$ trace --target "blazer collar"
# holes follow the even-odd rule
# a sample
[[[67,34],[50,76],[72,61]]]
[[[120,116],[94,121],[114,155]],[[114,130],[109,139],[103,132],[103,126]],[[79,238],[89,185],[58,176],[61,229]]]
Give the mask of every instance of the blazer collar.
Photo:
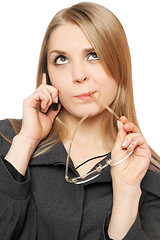
[[[39,165],[43,166],[48,165],[66,165],[67,153],[65,148],[62,142],[58,142],[55,146],[52,147],[49,151],[34,158],[31,158],[30,163],[29,161],[29,166],[34,166]],[[96,182],[111,182],[110,167],[111,166],[108,166],[101,172],[100,176],[85,184],[86,185]],[[96,165],[97,167],[100,162],[101,164],[105,163],[105,160],[110,158],[111,157],[111,153],[107,153],[109,154],[101,161],[97,164]],[[78,175],[78,173],[75,169],[74,165],[71,159],[70,160],[69,167],[72,168],[74,172]]]
[[[54,146],[47,152],[37,157],[33,158],[31,158],[29,165],[29,166],[42,165],[66,165],[67,153],[65,148],[62,142],[59,142]],[[153,171],[148,169],[148,170],[146,174],[141,183],[141,187],[143,191],[144,190],[160,197],[160,173],[156,172]],[[83,185],[87,185],[93,183],[107,182],[111,182],[112,180],[110,172],[110,166],[109,166],[104,169],[98,177],[89,182]],[[70,158],[70,162],[69,167],[72,168],[78,176],[78,174],[74,167],[72,160]],[[111,157],[111,153],[107,153],[109,154],[99,163],[103,164],[105,160],[110,158]],[[95,165],[98,166],[99,162],[98,164]]]

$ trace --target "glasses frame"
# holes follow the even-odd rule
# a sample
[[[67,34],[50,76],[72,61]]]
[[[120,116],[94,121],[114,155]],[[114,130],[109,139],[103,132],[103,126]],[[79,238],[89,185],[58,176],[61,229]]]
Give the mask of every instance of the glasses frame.
[[[124,161],[130,156],[132,155],[133,151],[133,143],[131,143],[127,149],[126,151],[125,151],[121,154],[115,158],[113,159],[106,159],[105,163],[104,165],[100,164],[93,170],[87,173],[82,176],[71,178],[69,178],[68,173],[69,158],[69,154],[68,153],[66,167],[65,178],[67,182],[76,184],[80,184],[85,183],[94,179],[100,175],[103,169],[110,165],[112,167],[117,165]],[[125,157],[118,161],[114,162],[118,157],[123,157],[121,156],[126,155]]]
[[[128,147],[126,151],[123,151],[123,153],[113,159],[106,159],[105,163],[104,165],[100,164],[93,170],[87,173],[82,176],[71,178],[69,178],[68,174],[69,160],[72,146],[73,140],[78,128],[86,119],[89,115],[86,115],[80,120],[75,129],[73,135],[71,139],[67,156],[65,174],[65,180],[69,183],[80,184],[85,183],[94,179],[100,175],[103,169],[107,167],[109,165],[113,167],[114,166],[119,164],[125,160],[130,156],[132,155],[133,151],[134,139],[132,139],[132,141],[130,145]],[[93,100],[102,105],[119,120],[119,118],[117,114],[111,109],[107,106],[106,106],[98,99],[93,96]],[[126,155],[126,156],[118,161],[114,162],[117,158],[124,156],[122,155]]]

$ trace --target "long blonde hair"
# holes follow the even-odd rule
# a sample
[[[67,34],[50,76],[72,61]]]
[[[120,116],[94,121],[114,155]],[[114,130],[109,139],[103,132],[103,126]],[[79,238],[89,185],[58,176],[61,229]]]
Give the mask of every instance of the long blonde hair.
[[[50,36],[54,29],[68,22],[71,22],[78,25],[84,32],[87,38],[95,50],[106,72],[110,74],[118,82],[118,88],[116,97],[110,107],[114,110],[119,117],[124,115],[132,122],[139,127],[136,115],[133,96],[132,79],[131,58],[128,44],[124,30],[120,22],[114,14],[103,6],[93,3],[87,2],[83,2],[62,10],[55,15],[51,21],[46,31],[42,44],[38,67],[36,88],[41,84],[42,74],[47,70],[47,55]],[[67,132],[64,124],[65,114],[63,108],[54,121],[53,127],[49,135],[39,145],[39,147],[34,154],[36,156],[46,151],[59,141],[66,136]],[[109,134],[114,144],[117,134],[116,120],[112,114],[105,122],[104,127],[107,125],[110,130]],[[20,130],[22,121],[10,120],[16,133]],[[151,149],[153,155],[159,159],[159,156]],[[156,166],[158,162],[153,158],[152,160]]]

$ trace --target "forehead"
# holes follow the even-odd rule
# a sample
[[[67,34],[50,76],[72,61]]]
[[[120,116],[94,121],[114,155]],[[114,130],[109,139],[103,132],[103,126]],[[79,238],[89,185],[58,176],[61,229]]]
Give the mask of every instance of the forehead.
[[[65,23],[67,24],[59,26],[55,29],[54,29],[50,36],[49,43],[48,51],[52,51],[54,49],[62,49],[62,48],[66,50],[72,48],[70,47],[77,48],[88,48],[92,46],[86,37],[83,31],[78,25],[70,23]]]

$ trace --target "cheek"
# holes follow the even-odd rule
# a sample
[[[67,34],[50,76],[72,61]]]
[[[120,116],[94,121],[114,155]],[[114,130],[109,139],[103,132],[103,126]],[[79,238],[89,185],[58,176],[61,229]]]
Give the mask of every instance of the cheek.
[[[68,73],[65,69],[56,69],[52,67],[53,68],[50,68],[48,67],[49,74],[50,78],[50,80],[53,86],[59,91],[61,91],[61,89],[65,90],[66,89],[68,85],[66,84],[69,82],[69,78]]]
[[[69,90],[70,88],[68,86],[67,79],[59,78],[55,77],[55,78],[51,80],[52,85],[58,90],[59,99],[63,106],[64,101],[65,103],[69,97]]]
[[[111,79],[108,81],[107,82],[105,85],[105,86],[107,93],[111,93],[108,95],[116,95],[118,87],[118,84],[114,81],[116,80]]]
[[[67,82],[65,78],[63,78],[65,77],[61,75],[63,74],[52,74],[50,78],[50,80],[52,84],[58,91],[62,91],[63,88],[64,90],[67,86]]]
[[[110,76],[109,76],[106,74],[102,74],[99,76],[100,82],[99,80],[99,85],[100,85],[102,90],[108,94],[110,95],[114,94],[115,95],[117,91],[118,87],[118,85],[115,79],[114,79]]]
[[[93,71],[91,71],[93,74],[93,79],[95,79],[97,86],[98,84],[100,88],[107,91],[107,92],[111,92],[112,93],[117,92],[118,85],[115,79],[111,76],[109,72],[107,72],[103,69],[102,65],[99,64],[97,68]]]
[[[67,69],[56,69],[52,67],[53,68],[48,69],[49,71],[50,79],[52,84],[58,91],[59,95],[59,99],[63,106],[63,102],[67,101],[68,98],[69,100],[69,93],[70,89],[69,85],[71,81],[70,77],[68,73]]]

